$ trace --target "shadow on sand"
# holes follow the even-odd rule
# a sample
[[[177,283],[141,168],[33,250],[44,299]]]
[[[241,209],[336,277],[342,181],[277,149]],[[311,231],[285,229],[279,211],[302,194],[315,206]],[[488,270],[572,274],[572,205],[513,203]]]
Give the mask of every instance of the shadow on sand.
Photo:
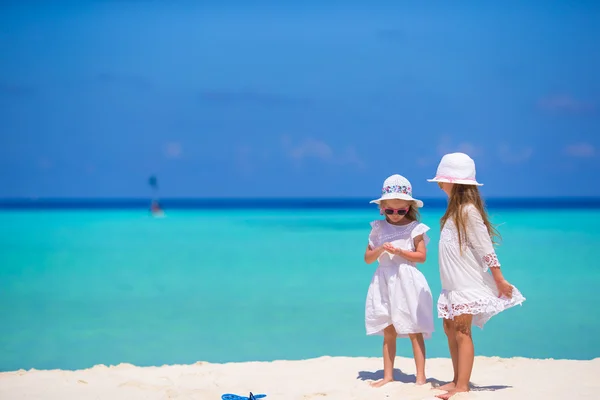
[[[416,376],[413,374],[407,374],[398,369],[394,369],[394,379],[396,382],[407,383],[416,383]],[[379,380],[383,378],[383,370],[379,370],[375,372],[365,371],[359,371],[357,378],[364,381],[372,380],[373,381]],[[479,386],[472,383],[470,386],[472,391],[494,391],[509,388],[513,386],[501,385]],[[431,384],[433,388],[441,386],[449,382],[443,381],[433,378],[428,378],[426,382]]]

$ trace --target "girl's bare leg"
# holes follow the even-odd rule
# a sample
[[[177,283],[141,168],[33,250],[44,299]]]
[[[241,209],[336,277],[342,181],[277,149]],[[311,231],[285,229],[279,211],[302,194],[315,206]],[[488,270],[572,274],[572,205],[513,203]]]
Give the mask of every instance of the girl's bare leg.
[[[412,344],[413,352],[414,357],[416,366],[416,385],[422,385],[426,383],[425,366],[425,362],[426,354],[425,345],[424,341],[423,334],[419,333],[417,334],[410,334],[409,336]]]
[[[448,399],[458,392],[469,392],[469,383],[474,361],[474,347],[471,335],[472,314],[464,314],[454,318],[454,324],[456,339],[458,350],[458,375],[455,371],[456,385],[454,389],[450,389],[448,392],[437,396],[436,397],[443,399]]]
[[[384,329],[383,357],[384,363],[384,376],[381,380],[371,383],[371,386],[376,387],[380,387],[388,383],[393,381],[394,362],[396,355],[396,344],[397,334],[392,324]]]
[[[458,379],[458,345],[456,335],[455,324],[453,320],[448,319],[444,319],[443,322],[444,331],[447,337],[449,349],[452,361],[454,375],[452,382],[435,389],[445,390],[447,391],[456,388],[456,383]]]

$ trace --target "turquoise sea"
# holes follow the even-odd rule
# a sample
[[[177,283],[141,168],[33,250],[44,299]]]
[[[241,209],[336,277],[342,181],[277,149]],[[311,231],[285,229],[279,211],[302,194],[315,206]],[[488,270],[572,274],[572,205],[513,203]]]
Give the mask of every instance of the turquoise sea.
[[[5,210],[0,212],[0,369],[74,369],[127,362],[139,365],[158,365],[202,361],[218,362],[308,358],[322,356],[381,356],[381,337],[366,337],[364,329],[364,305],[367,288],[376,265],[362,262],[371,220],[381,218],[375,209],[292,209],[264,210],[232,208],[205,210],[167,210],[166,218],[151,218],[145,210]],[[528,301],[493,318],[483,330],[473,329],[477,355],[583,359],[600,357],[600,264],[597,257],[600,244],[600,210],[564,208],[551,209],[490,209],[504,239],[498,250],[506,278],[525,294]],[[444,209],[425,208],[421,219],[432,228],[427,262],[421,267],[436,297],[440,290],[437,260],[438,221]],[[440,321],[436,319],[436,331],[427,344],[428,357],[448,357],[447,346]],[[409,340],[398,340],[398,355],[412,356]]]

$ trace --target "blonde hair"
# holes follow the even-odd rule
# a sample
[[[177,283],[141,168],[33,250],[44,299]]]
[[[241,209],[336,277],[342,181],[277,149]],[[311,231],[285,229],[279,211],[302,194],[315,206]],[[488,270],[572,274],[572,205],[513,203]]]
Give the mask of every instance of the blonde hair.
[[[490,222],[484,203],[477,186],[472,185],[454,184],[449,197],[449,203],[446,211],[440,221],[442,229],[449,218],[454,221],[458,234],[459,247],[462,254],[462,245],[466,240],[466,223],[467,217],[463,207],[472,204],[478,210],[490,236],[492,243],[497,244],[496,239],[501,239],[500,234]]]
[[[405,216],[403,217],[411,221],[420,221],[420,214],[417,207],[416,206],[415,202],[411,201],[410,203],[409,210]],[[385,207],[385,200],[382,200],[379,206],[380,210],[383,210]],[[382,214],[385,216],[385,213]]]

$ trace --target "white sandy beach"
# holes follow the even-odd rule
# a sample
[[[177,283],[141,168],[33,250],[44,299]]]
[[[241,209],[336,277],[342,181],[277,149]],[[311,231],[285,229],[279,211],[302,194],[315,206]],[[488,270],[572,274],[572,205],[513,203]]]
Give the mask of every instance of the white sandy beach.
[[[427,361],[427,372],[431,382],[422,387],[414,386],[414,367],[412,359],[399,357],[396,362],[397,381],[378,389],[370,388],[368,381],[381,376],[382,360],[374,358],[322,357],[310,360],[214,364],[201,362],[191,365],[179,365],[155,367],[136,367],[127,363],[111,367],[100,365],[89,369],[74,371],[52,370],[24,370],[0,373],[0,399],[18,399],[95,399],[119,400],[152,399],[191,399],[204,400],[221,399],[221,394],[230,393],[247,396],[250,390],[255,394],[267,394],[266,400],[326,399],[331,400],[370,399],[400,399],[404,400],[431,399],[434,394],[442,392],[430,389],[437,381],[451,379],[450,359],[431,359]],[[590,361],[542,360],[519,358],[476,357],[472,378],[474,387],[471,393],[454,396],[458,399],[574,399],[598,399],[600,395],[600,357]]]

